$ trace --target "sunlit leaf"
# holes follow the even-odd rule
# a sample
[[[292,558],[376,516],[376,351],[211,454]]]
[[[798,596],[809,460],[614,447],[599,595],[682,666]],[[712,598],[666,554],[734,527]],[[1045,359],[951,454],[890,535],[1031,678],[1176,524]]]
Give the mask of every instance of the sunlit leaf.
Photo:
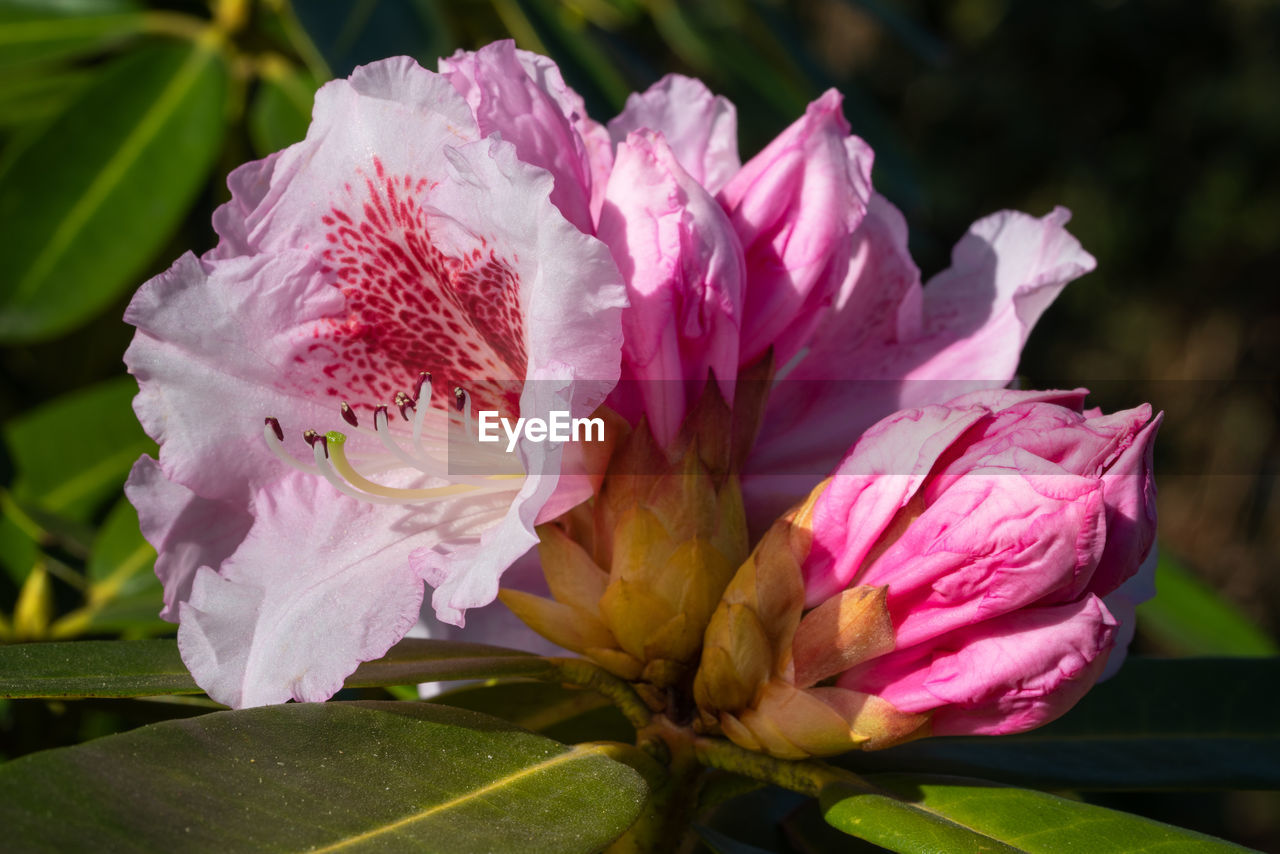
[[[30,341],[55,336],[88,319],[131,286],[177,226],[209,174],[224,135],[227,70],[222,54],[211,43],[155,45],[129,53],[104,71],[13,160],[0,178],[0,256],[6,260],[0,273],[0,342]]]
[[[884,774],[867,778],[880,792],[867,792],[842,783],[829,785],[821,792],[820,801],[826,821],[840,830],[901,854],[924,852],[951,854],[1014,852],[1049,854],[1071,850],[1087,851],[1092,854],[1149,852],[1199,854],[1248,851],[1232,843],[1141,817],[1040,792],[965,778]]]
[[[592,746],[567,747],[497,720],[458,709],[414,703],[329,703],[282,705],[164,722],[74,747],[38,753],[0,766],[0,820],[7,837],[31,851],[105,850],[184,851],[273,850],[407,850],[469,852],[508,850],[587,853],[600,850],[629,826],[639,812],[647,791],[641,775]]]

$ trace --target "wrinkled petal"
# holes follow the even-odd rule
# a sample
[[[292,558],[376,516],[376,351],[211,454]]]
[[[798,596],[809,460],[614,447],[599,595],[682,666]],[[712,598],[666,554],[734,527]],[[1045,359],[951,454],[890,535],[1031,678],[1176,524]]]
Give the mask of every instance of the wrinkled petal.
[[[156,550],[155,572],[164,587],[164,606],[160,615],[167,620],[177,623],[179,603],[188,599],[196,571],[203,566],[218,566],[238,548],[249,531],[253,521],[247,507],[233,502],[205,499],[165,477],[158,463],[150,457],[142,456],[134,465],[125,486],[125,493],[138,512],[140,529],[144,537]]]
[[[1099,599],[1090,595],[1080,601],[1057,606],[1024,609],[993,620],[957,630],[924,647],[903,649],[849,672],[838,680],[841,687],[875,693],[902,711],[912,713],[932,711],[933,735],[1006,734],[1028,730],[1053,720],[1069,709],[1097,680],[1112,645],[1116,622]]]
[[[422,579],[409,568],[408,554],[421,527],[413,511],[361,503],[341,495],[317,478],[293,472],[254,494],[254,523],[243,543],[219,570],[206,566],[196,573],[189,600],[181,604],[178,643],[184,659],[197,683],[215,700],[238,708],[295,700],[322,701],[334,694],[360,662],[379,658],[415,624],[422,599]]]
[[[735,106],[726,98],[714,95],[700,80],[670,73],[643,93],[630,94],[622,113],[609,122],[608,131],[615,145],[622,143],[631,132],[647,129],[662,134],[684,171],[712,195],[717,194],[741,167],[737,146],[737,123]]]
[[[670,443],[711,370],[719,380],[727,400],[731,401],[738,362],[738,326],[742,312],[743,254],[726,216],[707,192],[680,165],[661,136],[638,131],[619,146],[599,222],[598,236],[609,246],[627,285],[630,306],[624,313],[623,380],[612,401],[614,408],[634,423],[644,414],[660,444]]]
[[[813,544],[803,567],[808,607],[813,607],[851,584],[874,547],[921,486],[936,462],[967,429],[990,413],[983,407],[972,407],[959,411],[939,406],[900,412],[869,429],[858,441],[833,474],[830,483],[815,504],[812,523]]]
[[[1144,426],[1102,476],[1103,488],[1107,506],[1107,544],[1089,588],[1091,592],[1104,596],[1126,585],[1140,566],[1145,566],[1154,551],[1157,520],[1156,493],[1153,471],[1154,440],[1164,417],[1161,412]]]
[[[582,99],[565,84],[557,66],[551,59],[515,49],[514,41],[498,41],[474,52],[460,51],[438,63],[440,71],[465,98],[483,135],[497,133],[514,144],[521,161],[550,170],[556,181],[550,198],[569,221],[588,234],[592,231],[591,202],[592,198],[593,160],[607,155],[607,131],[587,117]]]
[[[871,150],[858,138],[849,136],[849,127],[841,112],[841,95],[832,89],[808,106],[807,113],[741,168],[719,194],[744,247],[748,273],[740,360],[749,365],[772,347],[776,365],[785,365],[805,344],[829,307],[835,303],[850,265],[851,236],[863,218],[870,195]]]

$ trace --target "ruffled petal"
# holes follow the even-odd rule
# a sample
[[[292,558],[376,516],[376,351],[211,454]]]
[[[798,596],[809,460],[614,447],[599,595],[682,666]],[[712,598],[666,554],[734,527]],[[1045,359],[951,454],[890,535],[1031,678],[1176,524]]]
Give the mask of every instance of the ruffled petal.
[[[682,168],[712,195],[717,194],[741,167],[737,146],[736,108],[726,97],[714,95],[700,80],[670,73],[643,93],[630,94],[622,113],[609,122],[608,131],[615,145],[622,143],[630,132],[648,129],[662,134]]]
[[[1022,348],[1038,317],[1068,282],[1093,269],[1096,262],[1064,228],[1070,214],[1061,207],[1040,219],[1008,210],[976,222],[953,250],[951,267],[934,277],[921,291],[917,273],[906,251],[906,232],[900,214],[883,200],[874,201],[858,235],[864,246],[841,293],[842,303],[813,334],[806,354],[776,387],[743,487],[750,506],[759,482],[762,503],[772,491],[774,506],[801,496],[780,494],[780,475],[798,483],[797,475],[820,475],[838,461],[849,438],[892,411],[946,401],[971,390],[1000,387],[1013,378]]]
[[[748,273],[740,360],[749,365],[772,347],[775,364],[783,367],[806,344],[817,325],[835,302],[850,265],[851,236],[865,215],[870,192],[871,149],[858,138],[849,136],[849,126],[842,114],[840,94],[831,89],[808,107],[805,115],[778,136],[732,178],[719,195],[744,247]]]
[[[422,579],[409,567],[408,555],[430,519],[412,510],[367,504],[342,496],[318,478],[293,472],[254,493],[254,524],[237,551],[217,569],[205,565],[196,574],[189,599],[180,606],[179,648],[197,683],[214,699],[237,708],[295,700],[322,701],[334,694],[360,662],[379,658],[416,623],[423,593]]]
[[[497,133],[514,145],[521,160],[548,170],[556,179],[551,199],[569,221],[585,232],[592,232],[591,202],[594,159],[600,158],[604,129],[588,118],[581,97],[565,84],[557,66],[551,59],[517,50],[511,40],[493,43],[475,52],[460,51],[439,63],[439,70],[465,98],[483,135]],[[590,147],[584,135],[593,139]]]
[[[142,534],[157,552],[155,571],[164,588],[164,605],[160,617],[173,622],[179,621],[178,604],[188,599],[196,571],[203,566],[218,566],[240,546],[254,521],[246,504],[202,498],[185,487],[166,478],[158,463],[148,456],[142,456],[134,465],[125,486],[126,495],[137,510]]]

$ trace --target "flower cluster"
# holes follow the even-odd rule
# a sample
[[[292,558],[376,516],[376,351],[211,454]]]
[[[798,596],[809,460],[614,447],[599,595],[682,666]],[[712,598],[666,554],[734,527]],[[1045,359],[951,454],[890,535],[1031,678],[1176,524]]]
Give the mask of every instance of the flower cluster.
[[[702,726],[782,756],[885,743],[920,732],[1002,732],[1034,725],[1063,710],[1094,680],[1114,645],[1116,620],[1101,599],[1137,570],[1151,549],[1150,412],[1083,413],[1080,393],[976,392],[1008,385],[1031,327],[1065,284],[1094,267],[1057,209],[1041,219],[1008,210],[977,221],[955,246],[951,266],[924,283],[908,252],[903,215],[871,186],[872,149],[851,133],[832,90],[746,164],[738,157],[735,106],[694,80],[672,75],[637,95],[605,126],[592,120],[551,61],[501,43],[441,60],[436,73],[403,58],[374,63],[320,89],[306,140],[231,174],[232,199],[214,215],[220,244],[202,257],[186,256],[140,289],[126,316],[138,331],[125,359],[140,385],[136,411],[161,452],[136,464],[128,488],[157,561],[184,660],[211,697],[235,706],[329,698],[360,662],[379,657],[418,621],[425,585],[432,586],[433,634],[499,595],[499,577],[538,542],[551,598],[508,589],[503,600],[536,630],[641,686],[656,708],[675,690],[695,693]],[[610,439],[598,448],[519,440],[513,456],[471,440],[473,408],[527,417],[603,415]],[[749,531],[769,530],[752,552]]]

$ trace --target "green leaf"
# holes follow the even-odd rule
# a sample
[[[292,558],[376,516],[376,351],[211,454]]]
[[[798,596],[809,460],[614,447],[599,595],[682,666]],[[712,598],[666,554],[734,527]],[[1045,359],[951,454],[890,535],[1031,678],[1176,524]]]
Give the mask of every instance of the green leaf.
[[[1054,854],[1064,851],[1087,851],[1091,854],[1148,852],[1200,854],[1249,851],[1229,842],[1140,817],[1036,791],[955,777],[884,774],[867,778],[880,792],[868,792],[843,783],[827,785],[819,798],[827,822],[844,832],[897,852],[951,854],[1011,852]]]
[[[87,520],[104,500],[117,493],[136,458],[156,448],[143,432],[130,406],[138,387],[131,378],[122,377],[55,400],[8,422],[2,431],[17,471],[13,491],[16,496],[36,503],[44,509],[80,521]]]
[[[1172,653],[1182,655],[1248,656],[1272,656],[1280,654],[1280,647],[1248,617],[1219,593],[1165,553],[1161,553],[1156,572],[1157,596],[1137,608],[1139,631]]]
[[[262,157],[304,139],[311,118],[312,106],[318,83],[306,70],[281,63],[280,67],[272,66],[273,74],[265,74],[253,99],[248,116],[248,129],[254,149]]]
[[[201,692],[181,662],[175,640],[139,640],[131,641],[86,641],[0,646],[0,697],[24,698],[121,697],[197,693]],[[428,639],[405,639],[380,660],[362,664],[345,682],[348,689],[443,680],[536,675],[550,672],[551,666],[545,659],[525,653],[480,644]]]
[[[87,576],[96,594],[112,598],[116,596],[129,595],[152,588],[158,582],[153,573],[155,551],[141,535],[136,509],[126,499],[121,499],[115,505],[105,519],[93,543],[86,569]]]
[[[0,342],[32,341],[56,336],[93,316],[132,285],[174,231],[207,178],[224,137],[227,67],[214,44],[161,44],[140,49],[113,63],[12,160],[0,180],[0,256],[6,259],[0,277]]]
[[[1232,788],[1280,789],[1280,720],[1274,710],[1280,707],[1280,659],[1196,659],[1164,660],[1135,658],[1127,662],[1116,677],[1098,686],[1061,719],[1031,732],[997,737],[932,738],[881,751],[847,754],[838,763],[856,771],[926,771],[981,776],[1025,786],[1087,790]]]
[[[55,3],[18,2],[5,0],[0,5],[0,69],[29,62],[63,59],[99,50],[143,30],[147,17],[131,2]]]
[[[39,753],[0,766],[0,819],[8,839],[31,851],[108,850],[172,851],[176,840],[183,851],[325,851],[354,850],[480,852],[518,849],[531,852],[594,852],[621,834],[638,815],[647,792],[641,775],[592,746],[567,747],[484,715],[426,704],[389,702],[280,705],[165,722],[76,746]]]
[[[181,661],[175,640],[136,640],[132,641],[87,641],[23,644],[0,646],[0,697],[31,698],[121,697],[202,693]]]

